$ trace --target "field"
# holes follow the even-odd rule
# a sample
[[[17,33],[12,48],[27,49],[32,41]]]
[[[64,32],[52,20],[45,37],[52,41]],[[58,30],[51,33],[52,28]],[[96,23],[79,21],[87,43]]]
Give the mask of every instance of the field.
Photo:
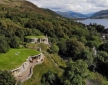
[[[21,66],[23,62],[25,62],[29,55],[30,56],[31,56],[41,53],[35,50],[23,48],[20,49],[10,49],[9,52],[8,52],[4,54],[0,54],[0,70],[11,70],[16,68],[20,66],[20,64]]]

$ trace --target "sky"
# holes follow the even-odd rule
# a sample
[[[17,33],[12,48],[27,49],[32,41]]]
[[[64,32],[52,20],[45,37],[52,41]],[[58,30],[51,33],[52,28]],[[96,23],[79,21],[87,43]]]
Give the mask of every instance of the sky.
[[[96,11],[104,10],[108,9],[108,0],[26,0],[29,1],[37,5],[38,7],[42,8],[46,8],[50,9],[54,11],[60,11],[65,12],[70,11],[79,12],[84,14],[98,12]]]

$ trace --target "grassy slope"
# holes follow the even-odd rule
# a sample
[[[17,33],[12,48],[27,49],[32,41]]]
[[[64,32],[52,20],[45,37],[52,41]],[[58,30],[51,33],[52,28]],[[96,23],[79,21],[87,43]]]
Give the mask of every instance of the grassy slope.
[[[34,72],[31,79],[30,79],[25,82],[24,81],[24,85],[41,85],[41,83],[40,83],[42,75],[49,71],[49,70],[54,72],[55,73],[60,77],[63,73],[63,70],[59,68],[60,67],[55,65],[55,64],[49,56],[47,53],[45,59],[43,63],[34,67]],[[54,56],[55,56],[54,62],[55,61],[59,62],[58,66],[59,65],[63,67],[67,66],[66,65],[66,63],[60,58],[58,57],[60,56],[55,55],[57,56],[53,55]],[[62,62],[61,63],[61,61],[62,61]]]
[[[89,79],[88,77],[85,81],[87,85],[108,85],[108,82],[106,78],[100,74],[96,72],[90,72],[90,74]]]
[[[29,55],[30,56],[31,56],[41,53],[39,52],[38,51],[24,48],[22,49],[12,49],[8,52],[5,54],[0,54],[0,69],[5,70],[11,70],[18,67],[24,62],[25,62]]]
[[[50,55],[51,57],[54,61],[59,67],[66,67],[66,62],[64,62],[64,60],[56,54],[52,54]]]

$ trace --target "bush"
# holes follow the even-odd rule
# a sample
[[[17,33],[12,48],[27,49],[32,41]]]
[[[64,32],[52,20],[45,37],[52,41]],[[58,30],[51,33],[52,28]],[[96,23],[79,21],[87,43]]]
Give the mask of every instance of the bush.
[[[59,51],[59,49],[57,45],[55,44],[53,44],[50,49],[51,49],[51,53],[58,53]]]
[[[13,74],[12,76],[11,73],[7,71],[0,71],[0,85],[15,85],[16,81],[14,77],[13,78]]]
[[[6,53],[9,49],[9,44],[7,42],[6,38],[3,36],[1,36],[0,39],[0,53]]]

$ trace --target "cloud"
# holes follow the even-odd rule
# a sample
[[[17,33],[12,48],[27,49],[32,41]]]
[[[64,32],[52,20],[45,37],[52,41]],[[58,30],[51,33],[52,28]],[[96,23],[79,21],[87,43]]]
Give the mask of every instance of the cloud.
[[[108,7],[108,0],[88,0],[89,3],[93,4],[98,7]]]
[[[108,0],[27,0],[33,3],[42,8],[48,8],[55,11],[72,11],[84,13],[89,13],[98,11],[106,9],[108,9]]]

